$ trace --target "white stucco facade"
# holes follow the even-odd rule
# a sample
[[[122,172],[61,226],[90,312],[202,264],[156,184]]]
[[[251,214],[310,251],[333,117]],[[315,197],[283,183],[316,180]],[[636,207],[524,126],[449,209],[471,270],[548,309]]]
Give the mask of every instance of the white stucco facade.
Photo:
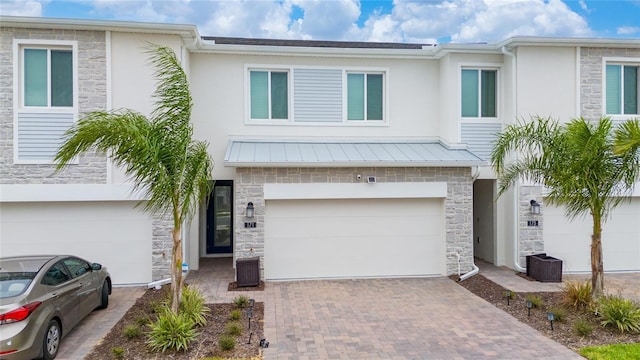
[[[520,183],[496,200],[496,178],[487,161],[494,135],[506,125],[537,115],[565,120],[579,116],[596,119],[603,114],[603,68],[610,62],[640,65],[640,44],[631,40],[512,38],[497,44],[414,46],[336,43],[245,41],[223,38],[201,38],[195,26],[117,22],[71,21],[5,17],[1,26],[2,79],[12,86],[3,87],[1,116],[0,203],[2,227],[0,245],[3,255],[30,252],[50,230],[56,233],[43,249],[74,253],[103,262],[114,274],[115,284],[143,283],[167,277],[171,243],[171,222],[140,213],[132,206],[142,199],[123,190],[131,184],[105,154],[88,153],[63,172],[54,172],[50,161],[23,163],[15,160],[14,152],[24,141],[18,133],[25,107],[15,95],[21,91],[20,50],[34,41],[45,47],[54,39],[75,50],[77,98],[75,120],[88,111],[130,108],[148,116],[152,108],[155,82],[145,47],[148,42],[172,47],[189,77],[193,103],[192,120],[195,138],[207,141],[215,164],[212,176],[221,187],[185,228],[183,252],[191,269],[198,269],[201,256],[261,257],[264,279],[447,275],[472,270],[474,255],[497,265],[522,270],[525,255],[543,251],[564,259],[567,271],[585,271],[584,246],[588,246],[588,229],[581,223],[567,221],[560,209],[546,208],[541,188]],[[240,139],[284,144],[293,141],[304,143],[343,142],[345,149],[356,142],[370,144],[372,149],[383,149],[382,143],[440,144],[436,158],[445,161],[452,151],[462,149],[475,156],[475,162],[402,163],[369,154],[318,166],[299,160],[271,164],[257,161],[237,165],[227,159],[230,141]],[[630,202],[614,212],[605,229],[605,270],[640,271],[638,216],[640,205],[637,191]],[[287,73],[287,118],[266,120],[251,118],[251,71]],[[382,79],[381,120],[348,120],[349,74],[374,74]],[[495,73],[495,112],[488,117],[462,116],[462,73],[465,69]],[[310,97],[322,98],[323,76],[331,77],[333,96],[326,100],[339,114],[329,120],[313,119],[313,110],[302,115],[304,105],[322,111],[323,102],[302,103],[304,85],[315,90]],[[377,228],[364,225],[379,213],[394,231],[376,238]],[[296,258],[300,243],[290,244],[288,234],[297,234],[316,251]],[[532,199],[542,203],[542,214],[535,217],[538,225],[530,226],[528,204]],[[381,268],[379,259],[387,243],[395,243],[393,260]],[[322,267],[330,257],[358,260],[344,263],[341,271]],[[294,226],[296,212],[298,208],[309,227]],[[126,261],[118,260],[119,247],[130,247]],[[22,230],[29,222],[40,224],[39,232]],[[255,206],[255,218],[245,217],[249,201]],[[294,262],[316,264],[296,272]],[[372,245],[369,257],[357,250],[366,244]],[[567,229],[574,229],[571,242],[562,242]],[[63,217],[53,225],[39,219]],[[284,150],[270,158],[293,156]],[[326,216],[333,205],[338,216]],[[88,212],[100,221],[84,218]],[[608,235],[616,240],[607,246]],[[417,160],[417,152],[406,159]],[[424,188],[434,193],[425,197]],[[228,237],[217,244],[218,236]]]

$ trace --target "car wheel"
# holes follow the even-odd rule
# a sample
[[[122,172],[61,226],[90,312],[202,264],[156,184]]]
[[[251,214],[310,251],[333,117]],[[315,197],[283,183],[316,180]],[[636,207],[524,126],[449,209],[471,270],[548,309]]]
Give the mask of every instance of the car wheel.
[[[109,298],[109,291],[108,282],[105,280],[102,287],[101,297],[101,301],[99,306],[98,309],[104,309],[108,307]]]
[[[61,331],[59,323],[55,320],[51,320],[49,323],[43,339],[43,359],[47,360],[51,360],[55,358],[58,352],[61,339]]]

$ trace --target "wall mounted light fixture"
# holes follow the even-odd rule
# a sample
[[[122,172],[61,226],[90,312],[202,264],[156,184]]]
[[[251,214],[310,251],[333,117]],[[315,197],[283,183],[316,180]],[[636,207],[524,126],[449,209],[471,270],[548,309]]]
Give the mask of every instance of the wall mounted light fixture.
[[[253,218],[254,216],[254,205],[252,202],[248,202],[246,209],[246,214],[244,215],[248,218]]]
[[[537,201],[532,199],[531,201],[530,199],[530,208],[531,214],[538,215],[536,214],[540,214],[540,205]]]

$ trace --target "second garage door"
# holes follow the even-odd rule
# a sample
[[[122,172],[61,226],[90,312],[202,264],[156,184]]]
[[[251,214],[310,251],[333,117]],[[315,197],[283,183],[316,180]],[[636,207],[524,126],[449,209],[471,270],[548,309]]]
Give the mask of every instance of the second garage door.
[[[264,258],[265,278],[269,280],[289,279],[383,277],[443,275],[444,271],[444,249],[445,237],[442,199],[350,199],[346,200],[270,200],[266,202],[265,223],[265,250]]]
[[[587,272],[591,271],[590,262],[590,248],[592,229],[592,221],[590,216],[569,221],[564,216],[563,208],[548,206],[544,211],[544,249],[549,255],[563,259],[563,270],[567,272]],[[610,217],[603,227],[602,240],[604,271],[640,271],[640,198],[633,198],[630,202],[622,204],[613,210]]]

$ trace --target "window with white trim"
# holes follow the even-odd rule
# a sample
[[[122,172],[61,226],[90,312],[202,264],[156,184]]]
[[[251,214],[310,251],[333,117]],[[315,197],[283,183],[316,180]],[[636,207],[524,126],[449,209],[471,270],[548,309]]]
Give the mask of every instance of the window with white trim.
[[[288,71],[278,70],[250,70],[249,74],[250,88],[250,119],[289,119],[289,90]]]
[[[47,48],[26,46],[21,49],[23,62],[22,75],[23,92],[22,94],[23,106],[27,107],[31,106],[42,107],[73,107],[73,62],[72,49],[63,47],[59,48]]]
[[[606,114],[611,115],[636,115],[640,114],[639,97],[640,91],[639,70],[640,66],[629,64],[607,64],[605,78],[605,100]]]
[[[14,83],[18,86],[14,88],[15,121],[14,130],[14,163],[47,164],[51,163],[62,141],[63,135],[75,121],[78,111],[77,96],[77,43],[73,41],[14,39]]]
[[[497,118],[497,70],[493,69],[473,69],[463,68],[461,74],[461,116],[464,118]]]
[[[363,120],[368,121],[375,120],[379,121],[384,120],[384,77],[382,73],[367,73],[347,72],[347,120]]]

